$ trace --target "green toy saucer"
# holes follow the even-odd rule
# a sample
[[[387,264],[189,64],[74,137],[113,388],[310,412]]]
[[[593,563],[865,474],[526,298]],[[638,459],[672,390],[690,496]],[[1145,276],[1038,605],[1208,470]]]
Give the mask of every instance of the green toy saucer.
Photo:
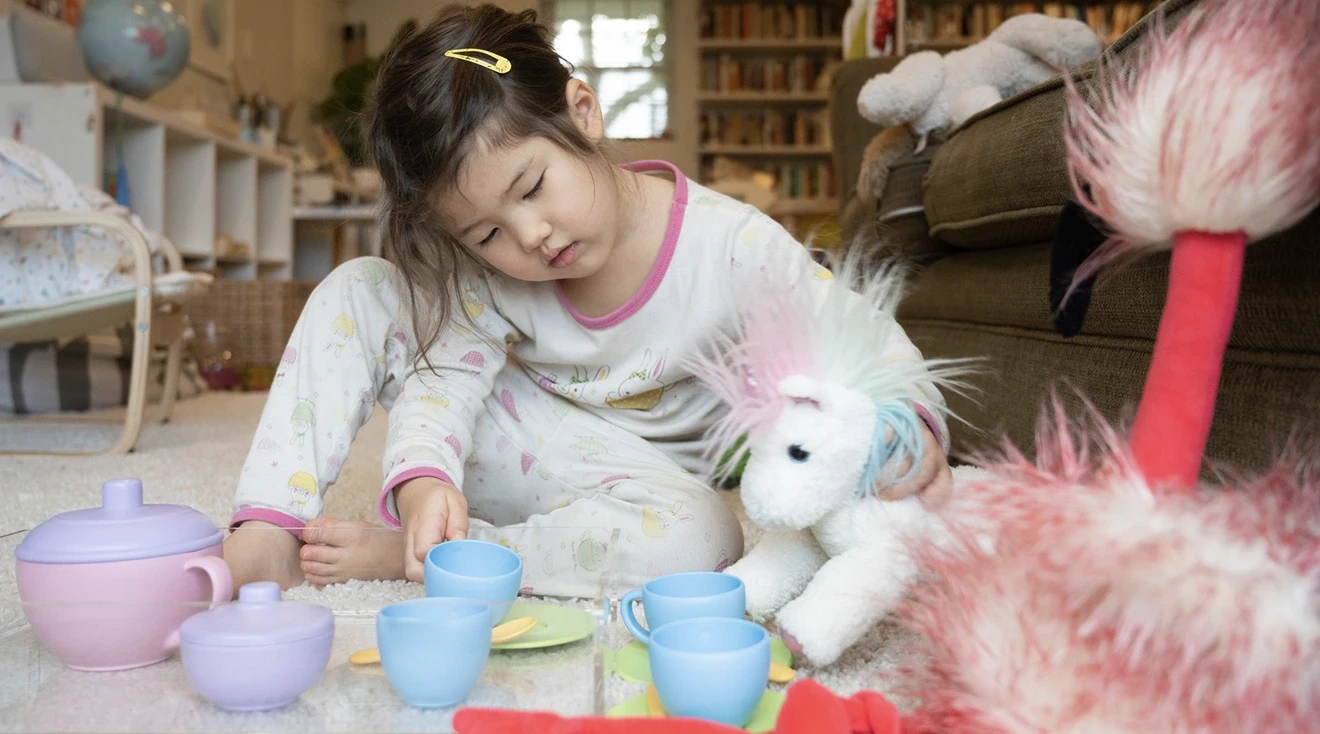
[[[776,726],[777,718],[786,698],[784,693],[771,690],[767,690],[761,699],[750,720],[744,728],[747,732],[772,732]],[[646,694],[623,701],[606,712],[606,717],[617,718],[648,717]]]
[[[594,618],[584,610],[547,604],[522,604],[514,603],[505,619],[516,619],[521,617],[532,616],[537,618],[537,625],[529,632],[509,642],[491,645],[491,650],[517,650],[549,647],[571,643],[590,637],[594,630]]]
[[[613,671],[623,680],[638,683],[651,683],[648,649],[644,644],[635,640],[614,653]],[[792,654],[778,637],[771,636],[771,662],[791,667]]]

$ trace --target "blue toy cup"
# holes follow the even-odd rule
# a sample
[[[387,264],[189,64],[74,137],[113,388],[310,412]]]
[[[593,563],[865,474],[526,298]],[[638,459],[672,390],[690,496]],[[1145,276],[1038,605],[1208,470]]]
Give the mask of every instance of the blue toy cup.
[[[767,687],[770,662],[770,637],[765,629],[747,619],[713,618],[692,618],[669,623],[653,630],[649,647],[650,668],[656,691],[665,710],[671,716],[699,718],[741,728],[750,720]]]
[[[743,619],[745,611],[745,588],[741,579],[727,574],[712,572],[692,572],[663,576],[625,594],[620,605],[620,615],[628,631],[643,644],[650,644],[650,634],[637,621],[633,607],[634,601],[641,600],[649,628],[654,630],[671,622],[698,617],[719,617]]]
[[[488,602],[491,628],[498,624],[506,617],[521,586],[523,568],[521,559],[515,552],[498,544],[482,541],[466,539],[441,543],[428,552],[424,566],[424,584],[427,597],[457,597]]]
[[[428,599],[409,601],[385,607],[377,615],[376,628],[381,664],[391,685],[410,706],[421,708],[439,708],[455,706],[464,700],[478,679],[488,660],[491,642],[488,610],[486,605],[470,600]]]

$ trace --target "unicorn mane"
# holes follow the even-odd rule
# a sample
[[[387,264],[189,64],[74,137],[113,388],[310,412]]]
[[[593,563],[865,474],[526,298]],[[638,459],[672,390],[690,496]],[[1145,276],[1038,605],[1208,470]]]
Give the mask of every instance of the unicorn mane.
[[[892,339],[907,339],[893,317],[905,291],[907,269],[895,260],[872,265],[858,246],[847,255],[832,271],[823,268],[816,274],[798,272],[790,281],[762,278],[736,293],[739,321],[734,333],[715,338],[708,353],[689,358],[689,369],[728,406],[728,411],[716,421],[707,434],[707,457],[716,460],[714,478],[721,482],[742,462],[751,448],[744,439],[775,423],[789,398],[780,395],[778,387],[786,377],[803,376],[856,391],[875,403],[877,409],[893,414],[896,402],[911,413],[918,405],[933,415],[949,415],[946,407],[926,398],[920,386],[933,382],[936,387],[957,390],[966,386],[954,378],[966,372],[963,360],[893,360]],[[897,443],[910,443],[895,435]]]

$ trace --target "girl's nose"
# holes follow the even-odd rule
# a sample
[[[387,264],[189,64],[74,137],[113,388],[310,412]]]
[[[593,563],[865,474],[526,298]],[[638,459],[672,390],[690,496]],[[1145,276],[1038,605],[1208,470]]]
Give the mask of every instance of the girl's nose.
[[[520,244],[526,252],[531,252],[542,247],[549,238],[552,232],[552,228],[549,222],[540,218],[536,218],[519,229]]]

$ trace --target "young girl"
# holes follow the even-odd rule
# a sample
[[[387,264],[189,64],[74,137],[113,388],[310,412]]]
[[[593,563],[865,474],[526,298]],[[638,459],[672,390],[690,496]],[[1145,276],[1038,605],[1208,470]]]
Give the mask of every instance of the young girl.
[[[606,550],[615,582],[634,585],[663,574],[720,568],[742,557],[743,539],[737,517],[703,480],[703,435],[722,407],[682,366],[686,358],[735,326],[735,291],[750,278],[788,278],[808,289],[831,277],[778,224],[756,210],[696,184],[666,162],[613,165],[602,150],[603,122],[598,98],[557,56],[532,11],[514,15],[492,6],[451,5],[387,53],[377,84],[369,140],[384,183],[383,225],[391,261],[363,258],[337,267],[313,292],[292,336],[240,479],[226,552],[237,586],[256,579],[321,585],[356,578],[421,578],[425,552],[439,542],[466,537],[469,521],[491,523],[524,560],[524,585],[539,595],[583,595],[596,588],[595,551]],[[379,517],[400,534],[322,517],[323,497],[377,400],[390,414]],[[928,414],[925,458],[915,479],[890,490],[893,497],[950,487],[944,423]],[[537,543],[537,528],[586,528],[573,542]],[[892,345],[893,359],[921,358],[905,337]],[[933,386],[921,399],[943,405]],[[615,546],[606,548],[613,527],[622,531]]]

